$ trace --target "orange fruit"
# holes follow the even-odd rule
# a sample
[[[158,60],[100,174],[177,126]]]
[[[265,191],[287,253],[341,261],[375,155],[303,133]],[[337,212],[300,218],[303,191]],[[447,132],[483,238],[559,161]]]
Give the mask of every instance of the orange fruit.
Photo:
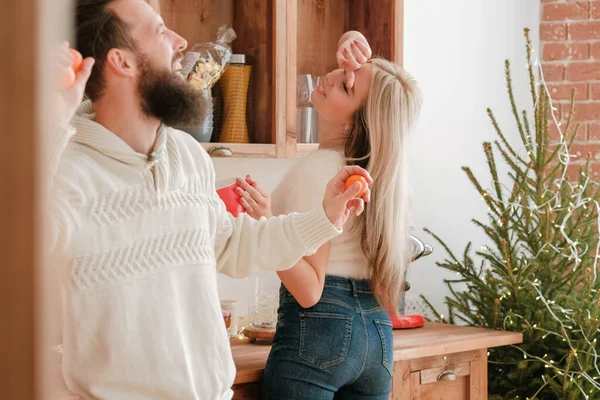
[[[81,68],[83,63],[83,59],[82,56],[77,50],[70,48],[69,50],[73,56],[73,60],[72,65],[74,72],[78,72]]]
[[[74,71],[72,67],[69,67],[69,68],[63,71],[60,76],[58,80],[58,89],[61,90],[65,90],[71,87],[74,83],[76,79],[76,76]]]
[[[362,187],[361,191],[355,196],[361,198],[366,192],[368,187],[368,185],[367,181],[363,176],[359,175],[353,175],[346,179],[345,184],[346,190],[351,187],[354,183],[358,182],[361,183]]]
[[[81,54],[77,50],[70,48],[69,50],[73,57],[72,66],[66,69],[61,75],[58,80],[57,86],[59,90],[65,90],[71,87],[74,83],[76,79],[76,74],[82,67],[83,63],[83,59]]]

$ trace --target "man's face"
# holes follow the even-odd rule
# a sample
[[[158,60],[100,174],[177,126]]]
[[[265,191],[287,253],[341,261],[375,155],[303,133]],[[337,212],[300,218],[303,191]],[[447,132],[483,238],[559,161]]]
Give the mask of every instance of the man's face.
[[[180,62],[183,56],[183,52],[187,46],[187,41],[166,27],[161,17],[144,0],[121,0],[114,3],[112,7],[119,17],[130,29],[132,37],[137,47],[137,51],[130,55],[134,58],[131,62],[134,66],[130,72],[137,83],[137,89],[140,99],[140,105],[143,111],[147,116],[156,118],[170,126],[187,126],[196,124],[202,119],[206,106],[200,92],[187,83],[178,72],[181,67]]]
[[[132,36],[140,52],[146,56],[153,67],[160,70],[168,70],[172,71],[177,68],[173,64],[180,61],[183,56],[182,52],[187,48],[187,42],[182,37],[167,28],[162,19],[149,4],[142,0],[120,0],[115,2],[111,6],[124,23],[128,25]]]

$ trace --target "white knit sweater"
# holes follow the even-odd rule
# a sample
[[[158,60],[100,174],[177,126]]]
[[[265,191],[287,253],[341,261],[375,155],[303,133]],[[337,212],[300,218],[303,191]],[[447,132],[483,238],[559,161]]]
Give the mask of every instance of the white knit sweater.
[[[213,163],[200,145],[187,134],[167,127],[161,128],[151,157],[134,152],[124,141],[92,120],[92,115],[75,116],[72,130],[56,129],[50,141],[48,168],[52,204],[50,237],[55,254],[66,253],[63,262],[53,265],[61,280],[64,354],[63,371],[69,390],[86,399],[127,399],[210,400],[231,398],[235,369],[218,299],[216,270],[233,277],[247,276],[258,269],[287,269],[304,255],[314,253],[319,246],[339,233],[326,217],[321,203],[312,212],[256,221],[245,215],[233,219],[215,193]],[[89,103],[82,110],[91,111]]]
[[[272,194],[272,208],[274,215],[285,214],[293,212],[306,212],[318,206],[325,192],[328,181],[346,164],[342,153],[330,150],[319,150],[301,159],[292,167]],[[340,276],[358,279],[368,279],[368,264],[361,247],[360,234],[351,229],[346,229],[343,233],[330,241],[330,253],[326,271],[328,275]],[[353,217],[351,216],[347,224],[351,226]]]

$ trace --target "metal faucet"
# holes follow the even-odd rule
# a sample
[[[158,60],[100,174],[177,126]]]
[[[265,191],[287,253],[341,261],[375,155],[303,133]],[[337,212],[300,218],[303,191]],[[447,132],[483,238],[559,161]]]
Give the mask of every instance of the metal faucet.
[[[433,252],[433,248],[429,245],[424,243],[419,239],[412,235],[410,237],[412,244],[412,251],[410,261],[411,263],[417,260],[422,257],[429,255]],[[405,280],[404,281],[403,289],[406,293],[410,288],[410,284]]]
[[[434,251],[431,246],[423,243],[421,240],[412,235],[409,235],[413,245],[413,251],[411,255],[411,263],[422,257],[430,254]]]

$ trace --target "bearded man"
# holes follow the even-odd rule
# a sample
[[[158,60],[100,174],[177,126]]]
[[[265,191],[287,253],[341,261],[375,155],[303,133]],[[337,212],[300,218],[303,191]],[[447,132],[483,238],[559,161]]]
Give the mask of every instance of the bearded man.
[[[190,135],[170,127],[196,124],[203,116],[202,97],[177,72],[187,41],[166,27],[160,16],[143,0],[77,0],[76,5],[76,47],[86,59],[73,87],[54,93],[55,121],[45,150],[51,203],[48,238],[56,273],[60,277],[62,307],[63,374],[69,390],[84,399],[209,399],[231,399],[235,369],[220,309],[217,287],[217,271],[239,279],[261,269],[287,269],[340,233],[351,209],[360,214],[371,193],[367,192],[361,199],[353,197],[362,189],[359,183],[345,191],[344,180],[352,174],[364,175],[370,183],[369,173],[358,167],[345,167],[329,184],[321,207],[308,213],[256,220],[244,215],[234,219],[215,192],[215,174],[208,154]],[[73,60],[65,43],[58,53],[56,67],[64,72]],[[80,105],[84,91],[91,100]]]

